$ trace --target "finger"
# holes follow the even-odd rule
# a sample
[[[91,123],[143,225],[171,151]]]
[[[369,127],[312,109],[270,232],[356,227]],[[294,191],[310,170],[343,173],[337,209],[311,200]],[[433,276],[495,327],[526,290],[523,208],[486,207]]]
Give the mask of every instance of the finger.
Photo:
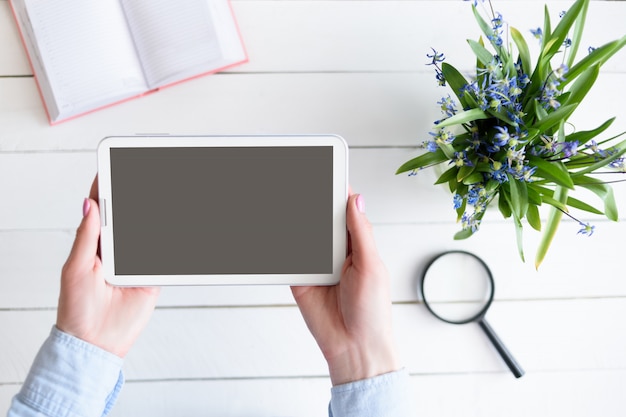
[[[96,201],[99,201],[98,179],[98,174],[97,173],[93,181],[90,189],[89,198]]]
[[[347,210],[347,226],[350,240],[351,252],[354,256],[362,257],[366,259],[370,259],[378,256],[371,225],[366,216],[364,210],[364,201],[362,195],[356,194],[349,198]]]
[[[100,231],[100,222],[98,206],[97,202],[92,199],[84,199],[83,212],[84,216],[81,223],[78,228],[76,237],[67,262],[78,268],[87,267],[92,267],[97,253]]]

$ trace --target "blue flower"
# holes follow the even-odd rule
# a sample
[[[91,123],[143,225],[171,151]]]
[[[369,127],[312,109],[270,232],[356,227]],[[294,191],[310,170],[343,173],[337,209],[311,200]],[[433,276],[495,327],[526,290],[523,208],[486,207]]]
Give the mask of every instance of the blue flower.
[[[456,193],[453,196],[453,202],[454,208],[455,210],[460,208],[462,205],[463,200],[462,196]]]
[[[620,170],[624,172],[626,172],[625,158],[621,157],[612,161],[609,165],[611,168]]]
[[[554,74],[557,79],[558,80],[563,81],[565,75],[569,70],[568,66],[565,64],[561,64],[558,68],[554,70]]]
[[[482,205],[480,204],[485,200],[487,193],[485,187],[481,184],[474,184],[469,187],[467,198],[467,202],[474,206]]]
[[[436,152],[439,148],[439,147],[435,141],[428,141],[424,143],[428,151],[432,153],[432,152]]]
[[[455,138],[455,136],[454,135],[443,128],[442,128],[435,132],[430,132],[429,134],[433,136],[435,141],[437,145],[441,146],[443,144],[447,144],[445,145],[452,143]]]
[[[508,181],[508,177],[506,173],[507,171],[507,166],[497,161],[493,161],[491,165],[492,170],[490,174],[491,178],[501,184]]]
[[[565,142],[561,143],[562,148],[562,152],[565,158],[569,158],[576,155],[578,150],[579,142],[577,141],[573,141],[571,142]]]
[[[435,49],[431,47],[431,50],[434,52],[431,54],[427,54],[427,58],[431,58],[431,63],[426,65],[436,65],[441,62],[445,61],[445,57],[443,53],[438,53]]]
[[[436,75],[436,79],[438,83],[439,86],[445,86],[446,84],[445,78],[442,72],[441,71],[437,71]]]
[[[531,29],[530,31],[531,33],[536,39],[541,40],[543,36],[543,33],[541,28],[536,28],[538,29]]]
[[[497,16],[491,20],[493,29],[498,29],[502,27],[503,25],[503,18],[501,14],[497,12]]]
[[[598,144],[595,140],[591,140],[591,142],[590,143],[585,145],[587,149],[590,149],[593,153],[602,158],[608,157],[608,153],[604,150],[599,148]]]
[[[437,102],[441,107],[442,112],[447,116],[450,117],[456,114],[456,104],[449,95],[446,97],[442,97],[441,101]]]
[[[532,182],[533,180],[533,176],[538,168],[535,166],[530,167],[532,166],[525,165],[523,168],[522,179],[527,182]]]
[[[461,152],[455,152],[454,155],[454,159],[450,160],[450,164],[454,163],[456,167],[469,166],[473,166],[472,162],[467,158],[467,154],[466,150]]]
[[[469,215],[466,213],[464,213],[461,219],[462,223],[462,228],[465,229],[470,229],[472,233],[476,232],[478,230],[480,223],[480,221],[476,219],[473,215]]]
[[[511,138],[511,136],[510,136],[507,128],[499,126],[495,126],[494,128],[500,133],[496,133],[493,138],[495,140],[493,141],[494,145],[499,146],[499,147],[504,146],[508,143]]]
[[[519,84],[521,84],[523,87],[530,83],[530,78],[528,75],[524,73],[518,78]]]
[[[582,227],[578,232],[577,234],[581,234],[585,235],[590,236],[593,234],[595,230],[595,226],[594,226],[589,223],[581,223],[583,222],[579,223]]]

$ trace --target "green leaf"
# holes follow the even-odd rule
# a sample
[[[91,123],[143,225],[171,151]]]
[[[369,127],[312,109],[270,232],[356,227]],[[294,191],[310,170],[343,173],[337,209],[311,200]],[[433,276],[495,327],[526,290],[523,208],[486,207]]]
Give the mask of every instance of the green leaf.
[[[588,189],[597,195],[604,203],[604,213],[607,218],[614,221],[617,221],[619,216],[617,206],[616,204],[612,187],[608,184],[606,184],[599,180],[588,176],[575,177],[575,185]]]
[[[484,35],[488,39],[495,50],[502,60],[503,63],[509,61],[508,56],[507,50],[500,45],[497,45],[494,41],[494,31],[491,25],[484,20],[480,13],[475,6],[472,6],[472,10],[476,20]]]
[[[521,181],[517,181],[511,174],[507,174],[509,181],[505,184],[507,184],[509,188],[510,198],[511,207],[515,218],[520,219],[524,218],[528,207],[528,198],[526,186],[526,183]]]
[[[435,152],[428,152],[410,160],[405,163],[396,171],[396,175],[399,174],[422,168],[442,162],[448,159],[444,152],[440,148]]]
[[[509,203],[504,195],[504,193],[500,192],[502,193],[499,193],[498,203],[498,207],[504,218],[508,218],[511,217],[512,213],[511,207]]]
[[[524,73],[529,74],[531,70],[530,54],[528,46],[523,36],[516,28],[510,27],[510,32],[513,39],[518,49],[520,59],[522,64],[522,68]]]
[[[616,117],[613,117],[605,122],[597,128],[593,130],[576,132],[566,136],[566,141],[570,142],[577,141],[582,145],[586,143],[606,130],[614,121]]]
[[[465,165],[461,167],[460,167],[457,173],[457,181],[462,183],[464,179],[471,174],[472,174],[475,168],[474,166],[469,166]]]
[[[461,73],[452,66],[444,62],[442,65],[442,72],[446,81],[453,91],[459,100],[463,108],[467,108],[469,107],[474,108],[478,107],[477,104],[472,96],[468,94],[462,94],[461,92],[468,83]]]
[[[516,240],[517,244],[518,252],[523,263],[525,260],[523,246],[523,228],[520,219],[514,216],[514,222],[516,234]]]
[[[505,193],[501,193],[505,198],[510,206],[512,210],[512,217],[514,222],[516,233],[516,238],[518,250],[520,256],[523,262],[524,262],[523,244],[522,227],[521,221],[517,211],[519,203],[515,202],[513,196],[517,191],[512,191],[515,187],[514,185],[510,187],[511,191],[509,195]],[[511,185],[512,176],[510,178],[508,184]]]
[[[617,40],[608,43],[602,46],[597,48],[569,69],[568,73],[566,74],[565,79],[560,85],[563,87],[574,80],[583,72],[590,67],[596,64],[602,65],[624,46],[626,43],[626,34],[625,36]]]
[[[473,235],[473,231],[472,233],[471,229],[463,229],[455,234],[453,239],[456,240],[461,240],[466,239]]]
[[[609,156],[598,161],[590,165],[583,169],[571,173],[571,177],[573,178],[589,173],[591,173],[609,164],[615,160],[619,158],[626,153],[626,139],[615,146],[611,147],[611,152]]]
[[[555,235],[561,220],[563,212],[553,206],[550,209],[543,233],[539,244],[537,250],[535,258],[535,266],[537,270],[544,260],[550,245]],[[568,191],[567,188],[557,186],[555,190],[555,200],[563,204],[564,204],[567,199],[567,195]]]
[[[540,157],[532,156],[528,157],[530,164],[537,167],[535,174],[535,176],[541,177],[553,182],[558,185],[571,189],[574,189],[574,183],[569,173],[562,162],[556,161],[549,162]]]
[[[568,196],[565,204],[562,203],[552,198],[554,193],[551,189],[539,186],[535,184],[531,184],[529,187],[529,197],[531,194],[531,186],[533,191],[541,194],[541,201],[539,205],[544,202],[553,206],[559,208],[563,211],[568,212],[568,206],[595,214],[602,215],[605,213],[588,204],[571,196]]]
[[[462,180],[463,184],[470,185],[470,184],[474,184],[482,182],[484,178],[482,173],[478,172],[474,172],[469,175],[463,178]]]
[[[540,193],[537,188],[536,188],[534,183],[527,183],[527,188],[528,198],[529,204],[539,206],[542,204],[542,198]]]
[[[576,80],[569,90],[570,95],[567,99],[567,103],[580,103],[584,98],[595,82],[599,74],[600,65],[596,64],[585,71]]]
[[[541,221],[539,213],[538,206],[534,204],[530,204],[527,211],[526,218],[530,226],[534,229],[538,231],[541,231]]]
[[[542,195],[542,202],[551,205],[551,206],[560,210],[567,213],[569,211],[566,204],[561,202],[558,200],[553,198],[553,197],[546,194],[547,195]]]
[[[480,62],[485,66],[491,63],[494,59],[494,55],[479,43],[473,40],[468,39],[467,41],[474,53],[477,57]]]
[[[486,110],[488,114],[502,121],[508,125],[515,127],[519,126],[518,123],[514,122],[508,115],[506,111],[502,110],[503,111],[498,112],[490,108]]]
[[[578,103],[570,104],[560,107],[540,120],[536,122],[531,127],[540,131],[545,131],[557,125],[562,121],[565,121],[571,115],[578,105]]]
[[[546,48],[546,44],[551,37],[551,24],[549,12],[547,5],[545,5],[544,8],[544,25],[543,29],[542,46],[542,50]]]
[[[576,20],[576,23],[573,34],[571,37],[571,44],[568,50],[568,57],[567,64],[568,68],[572,66],[579,48],[583,33],[584,26],[586,19],[589,3],[588,1],[583,4],[578,17]]]
[[[479,120],[488,119],[489,115],[480,109],[478,108],[472,109],[460,112],[440,122],[436,127],[447,127],[459,124],[467,123],[472,121]]]
[[[568,197],[567,201],[567,205],[574,208],[585,211],[595,214],[599,215],[603,215],[604,213],[596,208],[580,200],[576,199],[572,197]]]
[[[542,53],[544,55],[551,58],[562,46],[571,28],[578,17],[583,7],[589,0],[577,0],[570,8],[560,19],[559,23],[550,37],[550,39],[546,44]]]
[[[436,184],[442,184],[447,182],[453,179],[456,179],[456,175],[457,167],[453,166],[447,170],[439,177],[435,183]]]

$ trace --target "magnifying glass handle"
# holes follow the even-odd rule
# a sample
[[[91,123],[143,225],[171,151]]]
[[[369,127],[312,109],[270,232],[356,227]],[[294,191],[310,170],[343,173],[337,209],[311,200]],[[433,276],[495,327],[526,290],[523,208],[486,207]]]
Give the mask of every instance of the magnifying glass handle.
[[[521,367],[509,351],[504,344],[496,334],[493,329],[483,317],[478,323],[484,331],[499,353],[509,368],[516,378],[519,378],[524,375],[525,371]]]

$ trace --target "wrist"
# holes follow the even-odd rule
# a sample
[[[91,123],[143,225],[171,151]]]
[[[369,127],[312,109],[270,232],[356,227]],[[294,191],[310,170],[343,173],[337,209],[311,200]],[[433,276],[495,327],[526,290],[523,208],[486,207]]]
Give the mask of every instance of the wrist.
[[[340,385],[370,378],[399,370],[401,366],[397,355],[395,346],[391,345],[386,345],[373,348],[367,348],[365,349],[361,346],[356,346],[345,351],[332,358],[327,358],[332,386]]]

